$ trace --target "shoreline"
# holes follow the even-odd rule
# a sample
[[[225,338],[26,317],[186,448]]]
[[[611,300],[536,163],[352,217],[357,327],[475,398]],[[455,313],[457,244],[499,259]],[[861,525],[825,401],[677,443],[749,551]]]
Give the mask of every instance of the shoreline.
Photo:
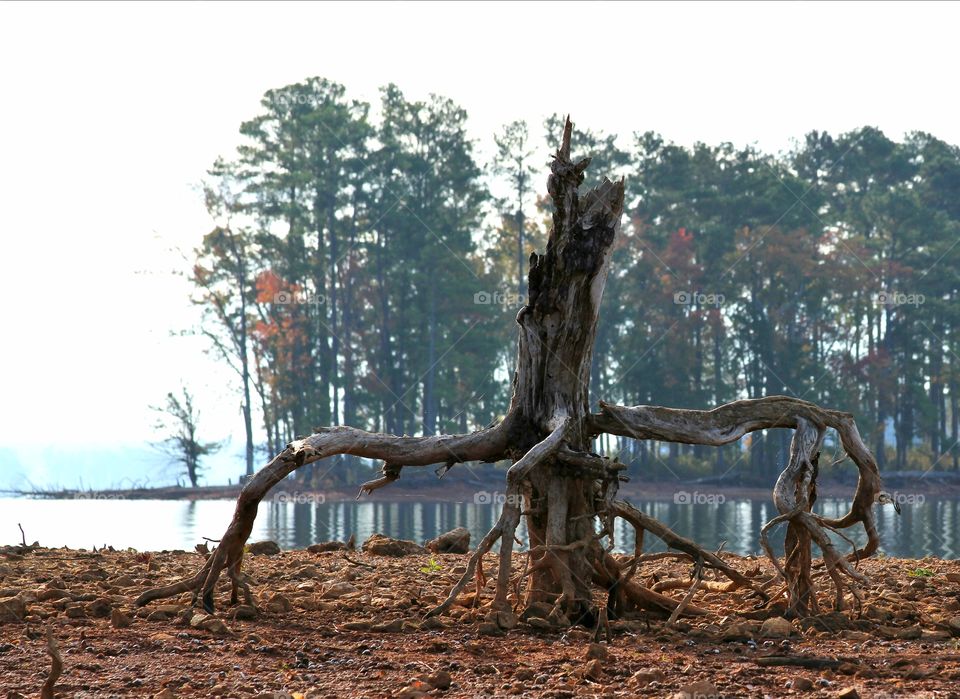
[[[492,504],[505,486],[503,481],[490,478],[483,481],[412,482],[379,489],[358,499],[359,483],[328,490],[295,488],[292,483],[286,489],[279,483],[264,501],[291,502],[298,504],[351,501],[396,503],[416,500],[426,502],[474,502],[478,504]],[[702,500],[707,503],[729,500],[772,500],[772,487],[708,483],[693,481],[656,481],[642,484],[628,483],[621,485],[618,496],[635,501],[674,501],[680,504]],[[0,497],[65,500],[176,500],[191,501],[214,500],[236,500],[241,490],[241,485],[214,485],[195,488],[175,486],[151,488],[125,489],[34,491],[0,491]],[[888,492],[902,498],[949,499],[960,497],[960,483],[925,481],[921,478],[897,485],[896,481],[885,485]],[[857,483],[835,480],[818,483],[819,497],[852,499]]]

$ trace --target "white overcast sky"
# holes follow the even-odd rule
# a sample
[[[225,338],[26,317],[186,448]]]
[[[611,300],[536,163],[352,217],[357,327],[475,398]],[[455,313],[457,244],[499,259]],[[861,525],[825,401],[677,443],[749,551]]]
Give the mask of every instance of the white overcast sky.
[[[957,92],[958,4],[904,3],[651,4],[603,3],[258,4],[257,3],[0,4],[0,305],[0,446],[37,442],[81,449],[114,441],[136,443],[151,438],[149,406],[183,381],[198,391],[209,438],[233,434],[234,445],[243,443],[238,399],[229,374],[204,355],[202,342],[168,335],[195,322],[185,281],[170,272],[182,264],[170,248],[190,249],[210,227],[195,188],[215,156],[231,154],[238,141],[237,125],[256,114],[262,92],[314,75],[342,82],[353,96],[376,102],[378,87],[394,81],[412,98],[434,92],[451,97],[468,110],[472,135],[487,149],[493,130],[518,117],[539,125],[549,112],[571,112],[576,123],[624,135],[652,129],[679,143],[731,141],[777,151],[813,128],[839,132],[870,123],[899,139],[906,131],[923,130],[960,144]]]

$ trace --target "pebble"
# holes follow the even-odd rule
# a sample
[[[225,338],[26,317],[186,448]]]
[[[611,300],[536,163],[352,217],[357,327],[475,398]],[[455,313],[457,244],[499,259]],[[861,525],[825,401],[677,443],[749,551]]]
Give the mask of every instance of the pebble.
[[[720,699],[720,694],[715,685],[707,681],[701,681],[689,684],[680,687],[675,693],[671,695],[671,699]]]
[[[586,663],[582,671],[582,676],[586,679],[597,682],[603,677],[603,668],[601,662],[597,659],[593,659]]]
[[[790,622],[782,617],[773,617],[764,621],[760,629],[760,635],[769,638],[785,638],[795,633],[795,628]]]
[[[0,622],[13,622],[22,621],[27,612],[26,604],[19,596],[12,596],[0,599]]]
[[[132,619],[118,608],[114,608],[111,612],[110,622],[112,627],[116,629],[120,629],[130,627],[132,624]]]
[[[246,552],[255,555],[260,555],[273,556],[281,553],[281,548],[275,541],[271,541],[263,541],[251,543],[246,546]]]
[[[585,656],[586,659],[594,659],[602,661],[608,660],[609,652],[606,646],[598,643],[590,643]]]

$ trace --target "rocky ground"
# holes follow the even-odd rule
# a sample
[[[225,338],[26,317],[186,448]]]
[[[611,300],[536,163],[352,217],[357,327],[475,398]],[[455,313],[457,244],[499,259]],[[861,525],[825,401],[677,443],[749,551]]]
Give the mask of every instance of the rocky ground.
[[[683,620],[672,630],[656,619],[612,622],[612,641],[595,644],[591,629],[553,629],[545,619],[491,621],[483,606],[492,595],[492,580],[473,609],[473,589],[449,615],[425,621],[422,614],[442,598],[466,565],[466,554],[431,554],[411,545],[403,556],[378,555],[368,551],[276,552],[267,544],[260,555],[247,556],[247,571],[257,582],[258,608],[226,608],[226,590],[217,595],[222,608],[214,618],[189,608],[189,595],[138,609],[132,603],[143,590],[193,573],[204,560],[201,552],[149,553],[8,547],[0,552],[0,697],[36,697],[52,669],[46,634],[53,632],[64,667],[55,687],[56,696],[85,698],[118,696],[333,697],[581,697],[782,697],[960,697],[960,561],[875,559],[860,564],[873,581],[861,613],[836,613],[788,622],[767,611],[758,612],[744,593],[699,592],[693,602],[709,611],[707,616]],[[689,576],[689,562],[667,559],[644,564],[641,577],[645,583]],[[726,559],[755,577],[772,574],[766,560],[728,555]],[[490,555],[486,572],[494,574],[496,562]]]

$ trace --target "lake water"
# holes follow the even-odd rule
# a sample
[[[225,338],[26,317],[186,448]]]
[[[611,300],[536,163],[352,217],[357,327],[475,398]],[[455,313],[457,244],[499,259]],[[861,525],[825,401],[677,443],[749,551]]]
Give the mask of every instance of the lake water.
[[[20,543],[18,523],[23,525],[28,542],[39,541],[43,546],[81,548],[109,546],[142,550],[190,550],[205,537],[219,539],[233,515],[234,501],[202,501],[66,499],[0,499],[0,543]],[[310,504],[263,502],[251,540],[273,539],[285,548],[303,548],[315,542],[347,539],[353,532],[359,543],[375,532],[420,543],[454,527],[464,526],[471,531],[473,547],[494,523],[500,506],[484,504],[445,502],[370,502],[341,501]],[[759,553],[759,528],[776,513],[772,502],[732,498],[720,504],[678,504],[656,501],[634,503],[643,511],[712,551],[724,541],[726,550],[742,554]],[[917,558],[931,556],[954,559],[960,556],[960,500],[927,498],[923,503],[906,505],[899,517],[889,505],[877,510],[883,552],[889,556]],[[816,511],[831,517],[846,513],[850,501],[825,498],[817,502]],[[615,545],[618,551],[633,552],[633,530],[619,519]],[[664,550],[664,546],[654,536],[646,536],[646,551]],[[853,540],[862,544],[865,538],[860,527],[846,531]],[[784,529],[781,525],[771,538],[781,549]],[[522,524],[518,536],[526,540]]]

